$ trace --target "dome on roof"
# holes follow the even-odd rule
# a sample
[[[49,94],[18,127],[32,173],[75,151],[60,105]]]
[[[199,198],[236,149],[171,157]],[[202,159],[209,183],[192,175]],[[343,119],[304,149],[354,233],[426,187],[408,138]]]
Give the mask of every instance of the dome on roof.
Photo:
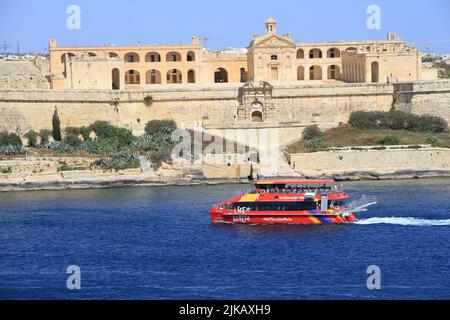
[[[270,24],[275,23],[277,22],[271,17],[270,17],[266,20],[266,24]]]

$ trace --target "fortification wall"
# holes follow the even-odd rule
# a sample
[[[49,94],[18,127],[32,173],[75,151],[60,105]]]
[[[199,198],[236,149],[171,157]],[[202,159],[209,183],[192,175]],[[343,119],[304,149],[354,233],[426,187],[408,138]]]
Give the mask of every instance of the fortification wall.
[[[0,130],[25,132],[31,130],[50,129],[52,116],[55,106],[58,110],[62,127],[88,125],[97,120],[106,120],[116,125],[132,129],[135,134],[142,134],[146,123],[153,119],[174,119],[181,128],[191,128],[203,125],[208,128],[257,128],[270,126],[279,128],[300,127],[316,123],[322,126],[331,126],[347,121],[351,112],[358,110],[388,110],[393,106],[394,86],[386,84],[328,84],[320,85],[274,84],[272,102],[275,107],[275,114],[271,122],[261,124],[237,121],[238,98],[238,89],[240,85],[224,84],[209,86],[192,85],[154,86],[153,90],[141,91],[81,90],[0,90]],[[450,82],[422,82],[414,85],[412,91],[395,95],[406,99],[397,99],[396,103],[413,112],[440,115],[450,121]],[[148,95],[153,96],[154,103],[150,106],[144,105],[143,98]]]
[[[51,127],[51,118],[55,107],[57,107],[63,127],[87,125],[97,120],[106,120],[114,124],[132,129],[138,134],[142,132],[147,121],[154,119],[173,119],[182,127],[194,127],[202,123],[210,126],[235,127],[249,124],[237,123],[238,93],[238,85],[227,84],[207,87],[203,86],[156,86],[152,91],[137,91],[41,90],[0,90],[0,130],[18,131],[37,130]],[[346,121],[349,114],[354,110],[388,110],[391,104],[392,88],[386,85],[299,86],[291,85],[282,85],[274,88],[273,102],[276,109],[274,122],[288,126],[293,123],[307,125],[313,123],[337,123]],[[153,105],[147,106],[142,102],[146,95],[151,95],[154,101]]]

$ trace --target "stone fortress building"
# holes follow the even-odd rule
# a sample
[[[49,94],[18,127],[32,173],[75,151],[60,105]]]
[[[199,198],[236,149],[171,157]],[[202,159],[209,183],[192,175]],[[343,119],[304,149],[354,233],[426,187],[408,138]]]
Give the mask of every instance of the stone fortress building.
[[[266,81],[272,84],[281,83],[320,83],[327,82],[368,83],[380,83],[437,79],[437,70],[424,68],[421,59],[421,53],[401,40],[393,33],[388,34],[387,40],[319,42],[315,43],[296,43],[289,34],[281,35],[277,33],[277,23],[272,17],[265,22],[265,35],[255,35],[246,49],[235,50],[211,51],[203,48],[198,37],[192,37],[192,44],[156,46],[109,46],[87,47],[58,47],[55,39],[49,42],[51,85],[52,89],[87,89],[140,90],[152,88],[156,85],[183,84],[188,85],[194,84],[207,85],[217,83],[244,83],[248,81]]]
[[[421,60],[421,53],[389,32],[387,40],[307,43],[295,43],[289,34],[281,35],[277,33],[277,23],[271,18],[266,21],[264,35],[255,35],[248,48],[213,52],[202,47],[199,38],[194,37],[191,44],[158,46],[134,46],[58,47],[54,39],[49,42],[50,67],[44,78],[48,82],[25,86],[21,84],[24,79],[22,67],[13,78],[7,71],[5,84],[0,89],[0,129],[23,134],[30,130],[50,129],[53,112],[57,107],[62,128],[89,125],[98,120],[108,121],[114,125],[130,129],[137,135],[143,134],[146,122],[156,119],[173,119],[180,128],[214,130],[224,137],[226,131],[256,130],[268,132],[277,127],[280,135],[280,144],[284,145],[298,139],[306,126],[313,124],[328,128],[347,122],[350,114],[355,111],[387,111],[393,108],[421,114],[426,113],[440,116],[450,122],[450,81],[437,78],[437,70],[425,68]],[[149,95],[153,104],[147,105],[144,101]]]

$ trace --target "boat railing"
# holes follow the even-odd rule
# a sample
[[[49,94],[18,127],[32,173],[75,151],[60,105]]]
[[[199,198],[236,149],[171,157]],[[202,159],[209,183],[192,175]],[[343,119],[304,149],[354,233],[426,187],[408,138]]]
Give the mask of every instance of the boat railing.
[[[354,200],[351,202],[347,204],[340,206],[340,211],[343,212],[349,212],[349,213],[353,212],[357,212],[366,211],[366,208],[369,206],[377,203],[377,198],[374,196],[366,195],[362,195],[360,199]]]

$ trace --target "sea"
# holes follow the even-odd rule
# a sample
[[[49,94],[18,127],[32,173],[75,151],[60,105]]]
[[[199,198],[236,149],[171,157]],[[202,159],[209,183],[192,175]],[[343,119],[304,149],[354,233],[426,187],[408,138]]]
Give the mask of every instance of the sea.
[[[216,299],[225,300],[262,299],[266,300],[367,299],[450,299],[450,178],[415,180],[349,182],[343,184],[353,200],[365,195],[376,196],[378,202],[367,211],[358,213],[359,222],[342,225],[277,226],[261,225],[213,225],[208,210],[214,205],[246,191],[252,185],[240,184],[48,191],[0,193],[0,299],[86,299],[179,300]]]

